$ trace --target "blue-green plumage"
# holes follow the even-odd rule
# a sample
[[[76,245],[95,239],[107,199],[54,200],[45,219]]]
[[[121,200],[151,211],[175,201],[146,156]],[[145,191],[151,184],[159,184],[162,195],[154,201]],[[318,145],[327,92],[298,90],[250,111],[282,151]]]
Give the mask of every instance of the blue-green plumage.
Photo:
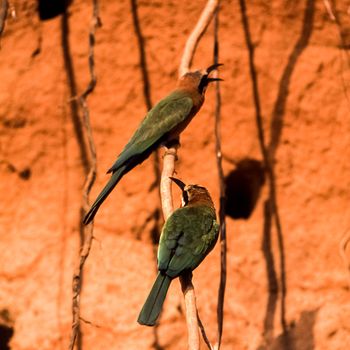
[[[219,226],[216,220],[215,208],[208,192],[205,188],[195,185],[190,185],[183,188],[188,200],[184,207],[175,210],[166,222],[162,230],[158,250],[158,268],[159,272],[157,278],[145,303],[140,313],[138,320],[140,324],[152,326],[156,321],[162,308],[166,293],[170,284],[171,280],[179,276],[186,271],[192,271],[200,264],[209,252],[213,249],[218,237]]]
[[[108,171],[108,173],[116,170],[126,162],[132,158],[143,153],[153,146],[164,140],[165,142],[166,135],[183,122],[190,113],[193,106],[193,100],[183,91],[175,91],[161,101],[153,108],[149,111],[144,119],[113,165]]]
[[[133,168],[144,161],[161,143],[167,141],[171,132],[178,126],[181,125],[190,114],[193,107],[192,99],[186,95],[184,91],[175,91],[167,97],[159,102],[154,108],[150,110],[134,134],[121,153],[116,161],[107,173],[113,173],[109,181],[95,201],[86,215],[83,222],[87,225],[94,217],[101,204],[125,174]]]
[[[140,313],[138,320],[139,324],[147,325],[151,326],[155,324],[157,319],[159,315],[172,279],[164,273],[159,272],[147,299]]]
[[[179,81],[177,89],[170,94],[153,107],[147,114],[136,131],[119,156],[116,161],[108,171],[112,176],[97,198],[84,218],[84,224],[90,223],[93,219],[100,206],[109,194],[125,174],[149,157],[152,152],[163,143],[175,140],[186,127],[198,111],[203,103],[206,85],[217,78],[208,78],[208,74],[218,65],[215,65],[203,71],[190,72],[184,75]]]

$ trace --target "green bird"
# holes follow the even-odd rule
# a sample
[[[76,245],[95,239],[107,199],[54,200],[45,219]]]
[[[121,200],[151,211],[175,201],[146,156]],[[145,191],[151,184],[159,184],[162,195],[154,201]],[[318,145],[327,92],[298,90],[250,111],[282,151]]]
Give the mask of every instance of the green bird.
[[[136,131],[122,151],[113,166],[109,169],[107,173],[112,173],[111,178],[98,196],[88,212],[85,216],[83,222],[86,224],[90,223],[93,219],[100,206],[123,176],[150,156],[153,151],[162,144],[172,141],[177,139],[179,135],[187,126],[202,106],[206,89],[209,83],[215,81],[223,79],[218,78],[210,78],[209,74],[222,64],[214,64],[206,69],[187,73],[179,79],[176,89],[166,97],[156,104],[147,114]]]
[[[207,188],[196,185],[186,185],[178,179],[171,178],[182,190],[182,200],[183,206],[173,212],[164,225],[160,238],[158,250],[158,274],[148,297],[142,309],[138,318],[138,323],[149,326],[153,326],[159,316],[169,287],[172,280],[186,272],[193,271],[203,260],[214,247],[218,237],[219,226],[216,220],[216,214],[213,202]]]

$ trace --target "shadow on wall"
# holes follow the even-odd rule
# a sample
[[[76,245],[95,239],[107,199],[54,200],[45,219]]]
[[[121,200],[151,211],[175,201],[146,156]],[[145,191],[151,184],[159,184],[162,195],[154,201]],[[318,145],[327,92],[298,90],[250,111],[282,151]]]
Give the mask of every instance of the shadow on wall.
[[[234,219],[248,219],[252,213],[255,207],[261,192],[261,189],[265,182],[265,176],[262,162],[251,158],[246,158],[236,163],[236,168],[229,173],[225,178],[226,190],[226,214]]]
[[[12,337],[14,333],[13,322],[13,321],[8,310],[9,309],[3,309],[1,310],[0,311],[0,349],[3,350],[10,350],[10,346],[9,344]]]
[[[285,258],[284,235],[277,200],[276,177],[274,166],[276,153],[282,134],[284,115],[290,89],[290,84],[294,69],[302,52],[308,45],[312,32],[315,7],[315,0],[305,0],[304,15],[300,35],[290,55],[280,80],[277,97],[273,111],[270,129],[271,133],[270,140],[266,146],[265,133],[263,127],[263,118],[261,110],[260,96],[258,86],[258,76],[254,60],[254,53],[255,47],[252,40],[247,12],[246,0],[240,0],[241,15],[243,28],[248,51],[250,72],[252,82],[253,98],[256,115],[256,121],[261,150],[264,161],[264,166],[269,181],[269,194],[264,203],[264,219],[262,249],[266,263],[269,293],[266,307],[266,311],[264,323],[264,331],[265,343],[269,345],[274,342],[273,333],[274,323],[278,300],[280,300],[280,323],[284,333],[281,337],[283,344],[277,348],[280,349],[290,350],[292,347],[289,340],[291,331],[288,326],[286,319],[286,309],[287,281],[285,262]],[[279,255],[279,261],[275,262],[275,256],[273,252],[271,243],[272,237],[272,230],[273,224],[276,228],[276,232]],[[277,275],[276,264],[279,268],[280,276]]]
[[[257,350],[282,350],[286,349],[295,350],[313,350],[315,347],[313,330],[318,310],[317,308],[316,310],[304,311],[301,314],[300,320],[296,323],[291,325],[288,333],[283,333],[274,339],[268,344],[259,347]]]
[[[64,13],[71,2],[71,0],[38,0],[38,9],[40,20],[48,20],[53,18]]]

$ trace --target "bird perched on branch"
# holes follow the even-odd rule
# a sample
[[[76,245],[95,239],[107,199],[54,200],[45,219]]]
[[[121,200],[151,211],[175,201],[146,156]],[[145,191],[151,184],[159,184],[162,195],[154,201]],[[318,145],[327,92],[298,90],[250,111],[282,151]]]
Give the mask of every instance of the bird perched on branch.
[[[158,274],[150,293],[139,315],[138,320],[139,324],[151,326],[154,325],[160,313],[170,284],[173,279],[185,273],[193,271],[203,260],[209,252],[213,249],[218,237],[219,226],[216,220],[216,214],[213,202],[207,189],[197,185],[186,185],[178,179],[171,178],[182,190],[182,200],[183,206],[173,212],[166,222],[162,230],[158,250]]]
[[[113,166],[109,169],[107,173],[112,173],[112,176],[97,198],[84,218],[84,224],[90,223],[93,219],[100,206],[109,194],[125,174],[149,157],[153,150],[161,145],[177,139],[179,135],[186,127],[202,106],[206,89],[209,83],[215,81],[223,79],[218,78],[210,78],[209,74],[222,64],[214,64],[206,69],[187,73],[179,79],[176,89],[152,108],[147,114],[136,131],[119,156]]]

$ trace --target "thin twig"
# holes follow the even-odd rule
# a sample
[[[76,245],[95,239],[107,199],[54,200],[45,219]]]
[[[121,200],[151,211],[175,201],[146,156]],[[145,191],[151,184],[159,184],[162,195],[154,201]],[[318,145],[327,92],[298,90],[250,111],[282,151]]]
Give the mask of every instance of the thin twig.
[[[217,314],[218,329],[217,342],[215,345],[215,349],[219,349],[221,344],[222,334],[223,330],[224,302],[226,283],[227,267],[226,269],[227,261],[226,225],[225,217],[226,213],[226,195],[225,180],[222,162],[221,139],[221,103],[220,84],[218,80],[216,83],[216,96],[215,119],[216,156],[220,193],[220,205],[219,209],[220,227],[220,242],[221,254],[220,275],[220,279],[218,295]],[[217,64],[219,60],[219,41],[218,37],[219,19],[219,7],[218,7],[215,14],[214,21],[214,64]],[[218,77],[218,72],[214,71],[214,77]]]
[[[324,0],[324,4],[327,11],[329,15],[331,20],[334,21],[336,21],[336,18],[333,12],[331,5],[328,0]]]
[[[2,0],[0,14],[0,38],[1,40],[1,36],[5,27],[5,24],[7,16],[9,5],[7,0]]]
[[[184,51],[179,68],[179,75],[180,77],[189,71],[196,48],[198,43],[202,36],[205,32],[209,24],[218,5],[219,1],[217,0],[208,0],[206,5],[194,29],[191,33],[187,40]]]
[[[96,77],[94,69],[94,54],[95,34],[96,28],[100,26],[101,24],[98,11],[98,0],[93,0],[93,13],[91,26],[89,34],[89,64],[90,80],[86,89],[82,94],[79,99],[80,104],[83,112],[83,123],[88,141],[91,159],[90,160],[90,168],[86,178],[85,184],[83,190],[83,196],[82,209],[85,214],[89,208],[89,194],[96,177],[96,152],[91,130],[89,109],[86,100],[88,96],[94,89],[96,85]],[[83,268],[91,248],[93,236],[93,224],[84,227],[84,239],[82,243],[78,265],[74,271],[72,287],[73,291],[72,304],[72,312],[73,316],[71,337],[70,339],[69,350],[73,350],[75,342],[80,331],[80,322],[82,319],[80,315],[80,296],[82,285]]]
[[[99,326],[99,325],[92,322],[83,318],[84,317],[80,317],[80,320],[85,323],[90,325],[96,328],[101,328],[101,326]]]
[[[214,349],[210,342],[205,330],[204,326],[199,316],[199,314],[197,310],[197,315],[198,323],[203,339],[206,345],[207,345],[209,350],[213,350]]]

